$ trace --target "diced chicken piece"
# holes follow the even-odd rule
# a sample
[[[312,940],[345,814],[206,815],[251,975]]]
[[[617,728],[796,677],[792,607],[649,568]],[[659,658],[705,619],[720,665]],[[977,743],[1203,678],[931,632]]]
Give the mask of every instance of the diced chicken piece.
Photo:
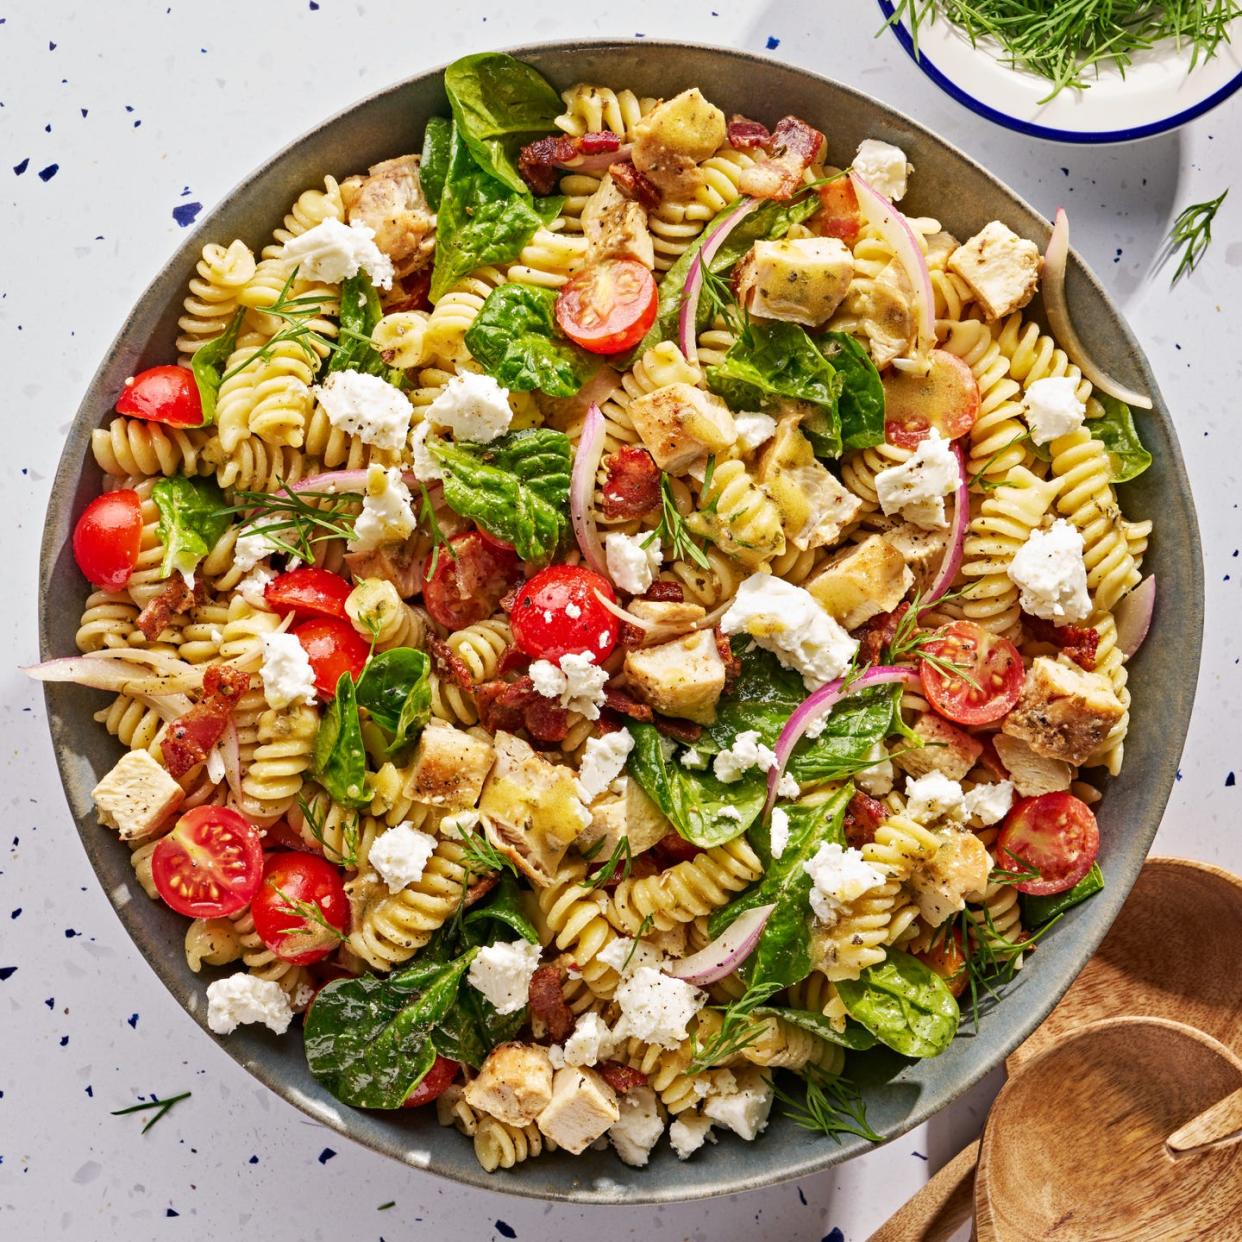
[[[703,183],[703,176],[696,164],[712,155],[725,142],[726,126],[724,114],[706,99],[697,88],[692,88],[656,106],[635,128],[631,155],[634,165],[667,197],[678,200],[690,197]]]
[[[566,1066],[557,1071],[553,1080],[551,1100],[536,1118],[539,1130],[561,1148],[575,1155],[580,1154],[619,1120],[620,1112],[615,1092],[597,1072],[589,1068]]]
[[[635,616],[662,626],[688,626],[703,618],[706,614],[704,609],[700,604],[669,600],[651,600],[639,598],[631,601],[628,610]]]
[[[630,856],[635,856],[653,848],[673,827],[637,782],[624,776],[625,791],[622,796],[603,799],[593,806],[591,822],[578,837],[575,843],[580,850],[589,850],[602,840],[602,844],[593,854],[593,858],[608,859],[622,838],[628,839]]]
[[[796,548],[804,550],[834,544],[861,510],[862,500],[844,487],[815,456],[811,443],[799,428],[799,414],[789,412],[779,419],[776,432],[763,451],[759,460],[757,476],[779,508],[786,533]]]
[[[181,803],[185,796],[182,788],[146,750],[136,750],[125,754],[95,787],[92,793],[100,823],[116,830],[123,841],[140,841],[152,835]]]
[[[756,242],[736,269],[735,284],[738,301],[754,316],[797,323],[811,328],[824,324],[847,294],[854,270],[852,253],[840,240],[833,238],[799,238],[801,239]]]
[[[581,224],[589,246],[588,261],[593,264],[609,258],[633,258],[650,269],[654,267],[653,242],[648,228],[646,212],[641,204],[624,196],[609,173],[603,179],[595,193],[591,195],[581,213]]]
[[[1031,299],[1037,287],[1042,265],[1039,249],[1034,242],[1021,238],[1000,221],[992,221],[952,253],[947,262],[948,269],[959,276],[967,283],[988,319],[1000,319],[1025,306]]]
[[[978,900],[984,895],[991,864],[986,848],[972,832],[957,829],[945,829],[936,834],[942,842],[935,855],[912,873],[909,882],[922,916],[931,926],[938,926],[963,907],[967,899]]]
[[[572,768],[552,764],[537,754],[524,740],[502,730],[495,735],[496,760],[478,803],[487,839],[539,887],[548,885],[559,868],[569,845],[589,823],[589,814],[578,797],[576,777]]]
[[[935,233],[925,236],[926,250],[925,257],[930,270],[943,270],[947,264],[947,260],[960,244],[955,236],[943,229]]]
[[[913,575],[899,552],[879,535],[872,535],[855,547],[837,554],[805,584],[806,588],[845,629],[854,630],[878,614],[894,610],[913,584]]]
[[[553,1099],[553,1068],[547,1052],[542,1046],[513,1042],[499,1045],[487,1057],[477,1076],[465,1088],[464,1095],[467,1103],[509,1125],[521,1127],[532,1123]]]
[[[373,549],[346,553],[344,558],[355,582],[364,579],[381,579],[393,585],[402,599],[407,599],[419,589],[422,579],[421,573],[423,558],[419,553],[423,536],[420,532],[403,543],[381,545]]]
[[[422,733],[416,746],[412,770],[407,789],[409,794],[420,801],[452,809],[475,807],[496,753],[488,743],[438,719],[432,719]]]
[[[1105,739],[1112,728],[1123,717],[1125,710],[1105,675],[1084,670],[1070,662],[1064,663],[1046,656],[1038,656],[1028,671],[1019,701],[1002,723],[1002,730],[1006,735],[1026,741],[1038,756],[1082,765]]]
[[[714,723],[717,703],[725,685],[726,669],[717,647],[714,632],[705,629],[655,646],[628,651],[624,667],[633,688],[654,709],[664,714],[681,717],[703,724]]]
[[[1073,775],[1073,768],[1061,760],[1045,758],[1035,753],[1025,741],[999,733],[993,739],[997,754],[1012,780],[1018,794],[1023,797],[1036,797],[1046,793],[1069,789]]]
[[[663,386],[632,401],[627,411],[636,429],[659,468],[673,474],[682,474],[691,463],[708,454],[721,452],[733,445],[737,437],[736,427],[731,411],[721,398],[689,384],[680,382]]]
[[[390,258],[400,274],[408,274],[431,262],[435,246],[434,230],[435,218],[422,190],[418,172],[419,156],[408,155],[382,162],[370,168],[368,176],[359,184],[348,210],[348,223],[361,222],[374,230],[376,246]]]
[[[870,353],[877,368],[883,368],[895,359],[908,353],[913,346],[916,332],[916,320],[912,306],[913,299],[909,281],[896,261],[889,263],[874,280],[855,280],[844,303],[846,309],[859,323],[870,344]]]
[[[982,745],[973,737],[932,712],[920,713],[914,723],[912,732],[924,742],[924,747],[907,749],[893,761],[906,772],[917,778],[936,770],[952,781],[961,781],[974,766],[982,752]]]
[[[939,567],[947,546],[948,529],[926,529],[897,516],[885,517],[877,514],[873,519],[873,523],[886,541],[894,547],[914,574],[916,583],[920,587],[928,585],[935,569]]]

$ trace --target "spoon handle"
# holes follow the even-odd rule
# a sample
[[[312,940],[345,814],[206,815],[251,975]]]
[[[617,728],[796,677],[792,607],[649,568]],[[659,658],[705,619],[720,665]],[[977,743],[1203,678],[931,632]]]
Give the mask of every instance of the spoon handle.
[[[1242,1140],[1242,1087],[1222,1099],[1186,1123],[1167,1138],[1166,1145],[1173,1157],[1178,1158],[1208,1147],[1218,1147]]]
[[[980,1140],[975,1140],[935,1174],[910,1200],[869,1237],[868,1242],[945,1242],[972,1213],[974,1175],[980,1147]]]

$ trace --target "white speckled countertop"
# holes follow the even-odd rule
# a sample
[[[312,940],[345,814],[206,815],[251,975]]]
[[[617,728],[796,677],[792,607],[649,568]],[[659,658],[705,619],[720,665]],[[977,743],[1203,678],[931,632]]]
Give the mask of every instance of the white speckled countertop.
[[[713,42],[762,51],[869,90],[959,144],[1049,215],[1062,202],[1074,208],[1075,242],[1128,313],[1176,416],[1200,512],[1207,573],[1207,625],[1197,715],[1156,849],[1242,869],[1234,769],[1242,769],[1238,708],[1241,515],[1236,403],[1242,380],[1236,313],[1242,276],[1242,188],[1219,214],[1214,245],[1199,271],[1173,291],[1151,264],[1172,217],[1183,205],[1216,196],[1241,169],[1242,95],[1181,132],[1131,147],[1095,151],[1020,139],[964,111],[923,78],[890,37],[872,38],[881,21],[872,1],[634,0],[604,17],[548,0],[456,0],[260,0],[82,2],[0,0],[0,359],[6,431],[0,503],[14,597],[0,624],[10,671],[0,673],[5,823],[0,840],[0,1236],[13,1242],[233,1238],[250,1232],[279,1242],[513,1239],[786,1239],[859,1242],[978,1130],[999,1073],[921,1128],[864,1158],[800,1183],[684,1207],[579,1209],[466,1190],[394,1163],[332,1135],[260,1086],[189,1023],[126,937],[86,863],[59,789],[39,693],[12,668],[36,656],[36,564],[43,509],[62,438],[91,373],[132,303],[195,216],[285,142],[363,94],[465,52],[543,39],[635,35]],[[194,1094],[143,1138],[140,1118],[109,1115],[151,1091],[162,1096],[188,1089]]]

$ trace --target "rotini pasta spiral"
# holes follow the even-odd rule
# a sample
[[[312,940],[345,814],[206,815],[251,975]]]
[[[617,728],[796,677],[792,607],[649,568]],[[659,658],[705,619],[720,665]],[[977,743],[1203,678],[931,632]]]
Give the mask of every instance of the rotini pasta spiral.
[[[242,241],[236,239],[226,248],[216,243],[208,243],[203,249],[183,305],[184,313],[178,321],[180,333],[175,346],[180,352],[179,364],[188,366],[191,357],[201,345],[225,332],[238,306],[238,293],[254,276],[256,268],[254,256]]]
[[[785,551],[786,542],[780,510],[765,488],[753,478],[740,460],[717,462],[707,485],[700,491],[698,511],[687,522],[691,530],[710,539],[724,552],[748,567],[754,568],[765,564]]]
[[[207,429],[170,427],[140,419],[116,417],[106,427],[93,430],[91,440],[92,453],[99,467],[107,474],[118,478],[159,475],[170,477],[177,474],[196,475],[211,472],[204,451],[210,433]]]
[[[363,579],[358,581],[346,599],[346,612],[356,631],[374,642],[377,650],[384,651],[397,647],[422,648],[427,634],[428,620],[422,610],[403,602],[392,583],[382,579]]]
[[[609,88],[585,83],[575,85],[560,93],[565,105],[565,112],[556,118],[555,125],[566,133],[576,137],[589,132],[610,132],[618,135],[625,141],[632,141],[636,124],[659,102],[650,98],[639,98],[630,90],[614,91]]]
[[[617,971],[597,959],[601,951],[617,937],[606,916],[608,901],[605,895],[582,885],[587,868],[583,862],[564,866],[547,886],[537,890],[537,900],[546,939],[575,964],[586,986],[594,997],[605,999],[610,998],[618,983]]]
[[[312,752],[319,725],[319,711],[307,705],[296,705],[286,709],[265,711],[258,721],[258,743],[242,784],[245,799],[243,808],[256,819],[266,822],[274,821],[289,809],[302,786],[303,774],[311,765]]]

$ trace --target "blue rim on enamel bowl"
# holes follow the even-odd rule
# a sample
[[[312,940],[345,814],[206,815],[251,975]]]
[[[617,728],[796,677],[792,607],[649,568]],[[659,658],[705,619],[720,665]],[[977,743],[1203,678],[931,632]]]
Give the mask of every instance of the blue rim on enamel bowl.
[[[891,0],[876,0],[893,33],[916,66],[945,93],[970,110],[994,123],[1027,136],[1075,144],[1096,144],[1129,142],[1169,132],[1206,113],[1232,96],[1242,85],[1242,67],[1204,96],[1190,104],[1141,124],[1107,129],[1074,129],[1042,124],[1002,110],[980,97],[977,85],[969,90],[947,72],[942,57],[938,64],[929,53],[927,34],[920,28],[920,46],[917,53],[909,30],[901,20],[894,20],[894,7]],[[1015,82],[1036,80],[1030,75],[1009,69],[985,51],[974,51],[963,38],[961,42],[977,58],[987,57],[994,67]],[[1227,45],[1214,59],[1220,68],[1223,58],[1231,55]],[[1094,86],[1082,95],[1089,101]],[[1175,103],[1171,92],[1168,102]]]

